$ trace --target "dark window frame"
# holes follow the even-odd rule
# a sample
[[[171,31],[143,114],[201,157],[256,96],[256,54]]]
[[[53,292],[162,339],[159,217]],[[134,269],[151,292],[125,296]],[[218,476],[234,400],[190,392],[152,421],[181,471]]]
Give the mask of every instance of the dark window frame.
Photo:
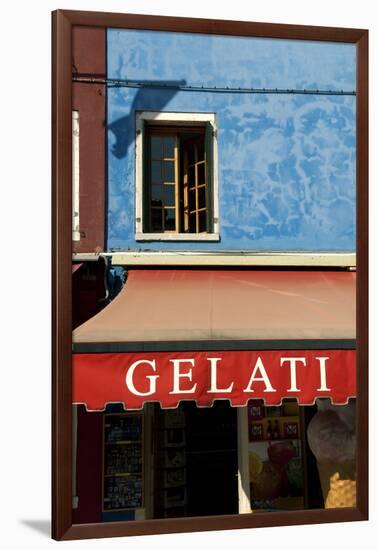
[[[57,540],[67,540],[132,535],[230,529],[368,520],[368,215],[368,93],[368,30],[337,28],[168,17],[59,10],[52,13],[53,48],[52,55],[52,199],[53,220],[52,225],[52,336],[52,537]],[[72,28],[77,25],[88,26],[245,36],[354,43],[357,47],[357,129],[356,159],[357,163],[357,319],[357,507],[352,508],[269,513],[146,521],[72,525],[72,441],[71,358],[72,340],[71,330],[72,188],[71,174],[72,106],[71,42]]]

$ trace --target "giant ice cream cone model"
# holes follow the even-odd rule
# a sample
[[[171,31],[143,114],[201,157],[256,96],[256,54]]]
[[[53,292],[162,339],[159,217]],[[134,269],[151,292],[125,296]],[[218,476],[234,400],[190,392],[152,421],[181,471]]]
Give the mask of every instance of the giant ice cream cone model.
[[[356,444],[354,422],[354,414],[355,406],[354,402],[340,406],[333,406],[326,400],[317,400],[318,410],[312,419],[307,430],[309,446],[316,458],[325,506],[327,508],[356,506],[355,458]]]
[[[335,473],[330,479],[330,487],[325,503],[325,508],[352,507],[356,507],[356,482],[352,480],[348,479],[340,479],[339,473]]]

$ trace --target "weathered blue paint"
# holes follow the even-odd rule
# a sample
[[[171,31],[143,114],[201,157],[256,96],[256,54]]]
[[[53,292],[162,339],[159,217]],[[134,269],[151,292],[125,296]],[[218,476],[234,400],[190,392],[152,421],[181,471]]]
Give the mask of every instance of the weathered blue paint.
[[[149,89],[108,88],[108,249],[125,250],[230,250],[355,251],[355,98],[350,96],[258,95]],[[110,29],[108,33],[108,77],[134,80],[175,81],[190,85],[338,90],[355,90],[355,46],[346,44],[310,42]],[[220,224],[221,241],[212,243],[136,242],[134,237],[135,193],[135,110],[191,112],[216,112],[218,132]]]

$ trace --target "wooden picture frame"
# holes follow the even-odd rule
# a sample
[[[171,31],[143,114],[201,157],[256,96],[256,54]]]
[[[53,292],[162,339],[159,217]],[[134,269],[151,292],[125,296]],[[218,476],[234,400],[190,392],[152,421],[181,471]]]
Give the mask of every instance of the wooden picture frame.
[[[52,537],[57,540],[65,540],[165,533],[248,528],[366,520],[368,516],[368,215],[368,30],[183,18],[59,10],[52,13],[52,258],[52,485]],[[72,202],[71,179],[72,175],[71,48],[72,26],[106,27],[245,36],[283,39],[355,43],[357,50],[356,126],[357,198],[357,448],[357,508],[305,510],[301,511],[187,518],[162,519],[150,521],[118,522],[91,524],[72,524],[72,442],[71,355],[72,343],[71,320],[72,310],[71,306],[72,284],[71,280]]]

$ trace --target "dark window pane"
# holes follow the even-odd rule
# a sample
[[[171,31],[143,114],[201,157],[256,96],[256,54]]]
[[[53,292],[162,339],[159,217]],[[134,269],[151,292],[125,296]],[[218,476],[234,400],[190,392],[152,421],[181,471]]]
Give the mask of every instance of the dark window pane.
[[[192,233],[196,233],[196,214],[191,214],[189,217],[189,232]]]
[[[191,144],[187,146],[188,159],[188,163],[189,165],[194,164],[195,160],[195,145],[193,144]]]
[[[164,157],[167,158],[174,158],[174,156],[175,138],[171,136],[164,138]]]
[[[203,163],[197,165],[197,177],[198,185],[202,185],[205,184],[205,164]]]
[[[164,181],[167,182],[175,182],[175,180],[174,161],[165,161],[164,164]]]
[[[198,188],[198,207],[199,209],[204,208],[206,208],[206,188],[205,186]]]
[[[151,166],[151,175],[152,183],[161,183],[162,181],[162,163],[158,161],[152,161]]]
[[[162,230],[162,214],[163,210],[161,209],[152,209],[151,211],[151,215],[152,231],[155,232],[161,232]]]
[[[195,170],[194,166],[188,168],[188,186],[189,188],[193,188],[195,185]]]
[[[195,190],[193,190],[189,192],[189,211],[197,210],[196,209],[196,194]]]
[[[206,231],[206,211],[203,211],[199,212],[199,232],[203,232]]]
[[[204,141],[204,139],[201,139],[198,144],[197,147],[197,161],[201,161],[205,160]]]
[[[164,210],[165,222],[165,230],[172,231],[176,230],[175,217],[176,217],[174,208],[170,209],[166,209]]]
[[[157,136],[151,136],[151,157],[155,159],[160,159],[162,156],[162,138]]]
[[[154,206],[161,206],[162,204],[162,186],[160,185],[152,185],[151,192],[151,205]]]
[[[162,186],[160,185],[152,185],[152,191],[151,193],[152,199],[156,200],[161,199],[162,195]]]
[[[175,185],[164,185],[164,202],[165,206],[175,206]]]

